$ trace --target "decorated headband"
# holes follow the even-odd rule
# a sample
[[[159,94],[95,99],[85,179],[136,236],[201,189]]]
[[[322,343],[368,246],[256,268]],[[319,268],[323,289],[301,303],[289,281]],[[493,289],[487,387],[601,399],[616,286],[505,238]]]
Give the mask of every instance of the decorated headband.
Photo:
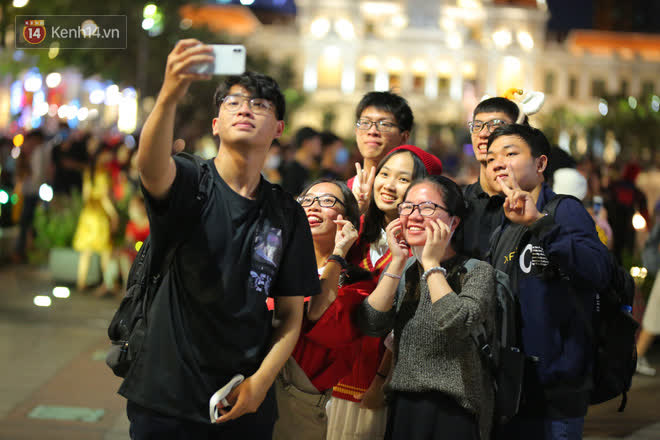
[[[503,95],[503,97],[510,100],[516,104],[520,111],[516,123],[519,124],[524,121],[525,116],[530,116],[540,111],[544,103],[545,97],[544,93],[535,91],[526,91],[522,89],[514,88],[509,88]],[[485,95],[481,101],[492,98],[488,95]]]

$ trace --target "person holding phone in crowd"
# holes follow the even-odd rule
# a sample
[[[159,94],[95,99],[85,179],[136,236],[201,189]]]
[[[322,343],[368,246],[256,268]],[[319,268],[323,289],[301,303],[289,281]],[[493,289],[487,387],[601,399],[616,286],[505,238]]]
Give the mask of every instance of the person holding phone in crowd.
[[[212,184],[201,209],[196,201],[204,168],[195,161],[171,154],[176,109],[193,81],[211,79],[209,75],[191,72],[191,68],[214,60],[212,48],[193,39],[179,41],[168,56],[163,83],[155,105],[144,126],[137,154],[138,165],[149,218],[154,249],[174,249],[171,265],[164,273],[150,310],[149,328],[142,349],[118,391],[126,397],[131,439],[247,438],[270,438],[277,413],[273,382],[294,348],[301,328],[304,298],[320,291],[310,230],[303,208],[291,197],[262,178],[261,173],[269,147],[284,129],[285,101],[277,83],[268,76],[250,72],[226,78],[217,89],[214,98],[217,113],[212,122],[212,132],[220,139],[218,155],[206,163]],[[211,424],[209,418],[209,398],[239,372],[246,379],[225,398],[230,406],[221,408],[218,424]],[[274,311],[272,317],[266,306],[266,297],[274,297]],[[289,214],[286,222],[278,221],[285,211]]]

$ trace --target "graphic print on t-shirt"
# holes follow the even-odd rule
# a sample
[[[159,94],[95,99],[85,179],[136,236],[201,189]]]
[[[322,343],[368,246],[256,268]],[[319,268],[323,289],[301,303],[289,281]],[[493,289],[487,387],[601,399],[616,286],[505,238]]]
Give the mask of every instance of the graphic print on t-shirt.
[[[250,277],[248,283],[248,288],[252,291],[258,292],[268,296],[270,292],[271,283],[275,277],[280,261],[282,254],[282,230],[273,226],[268,219],[264,219],[255,233],[254,246],[250,270]]]

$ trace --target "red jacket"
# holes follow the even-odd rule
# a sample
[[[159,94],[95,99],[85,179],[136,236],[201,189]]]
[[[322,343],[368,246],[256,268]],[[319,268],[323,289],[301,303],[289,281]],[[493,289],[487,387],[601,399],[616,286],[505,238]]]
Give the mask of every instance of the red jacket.
[[[383,342],[384,338],[379,337],[361,336],[353,346],[352,359],[352,371],[339,382],[333,389],[333,396],[355,402],[361,402],[355,396],[365,392],[373,380],[380,365],[385,349]],[[358,241],[349,254],[350,262],[370,271],[373,277],[370,281],[370,286],[368,293],[372,292],[376,287],[382,271],[387,267],[391,260],[391,255],[389,250],[375,263],[370,260],[370,244]]]

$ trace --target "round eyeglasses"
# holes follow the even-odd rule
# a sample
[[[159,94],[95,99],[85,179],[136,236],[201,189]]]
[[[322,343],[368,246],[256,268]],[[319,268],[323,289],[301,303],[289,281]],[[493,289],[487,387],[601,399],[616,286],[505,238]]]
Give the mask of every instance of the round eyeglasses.
[[[231,113],[237,113],[246,100],[250,109],[254,114],[263,115],[268,114],[273,109],[274,105],[266,99],[260,98],[250,98],[249,96],[239,95],[227,95],[222,101],[225,109]]]
[[[426,217],[430,217],[434,215],[436,209],[440,209],[450,214],[452,214],[446,208],[433,202],[428,201],[426,202],[422,202],[418,204],[414,204],[411,202],[401,202],[398,206],[398,212],[400,216],[411,216],[416,208],[422,216]]]
[[[309,207],[313,205],[314,201],[318,201],[319,206],[325,208],[329,208],[334,207],[336,203],[338,203],[343,206],[345,204],[336,197],[331,195],[314,196],[308,195],[297,197],[298,203],[303,207]]]
[[[477,121],[479,120],[469,121],[468,125],[472,133],[480,133],[484,126],[486,127],[488,132],[491,133],[497,128],[508,124],[505,120],[495,119],[487,122]]]
[[[376,121],[372,121],[367,119],[359,119],[356,123],[356,127],[360,130],[365,131],[369,130],[375,124],[377,131],[382,132],[389,132],[396,128],[400,128],[395,124],[385,120]]]

